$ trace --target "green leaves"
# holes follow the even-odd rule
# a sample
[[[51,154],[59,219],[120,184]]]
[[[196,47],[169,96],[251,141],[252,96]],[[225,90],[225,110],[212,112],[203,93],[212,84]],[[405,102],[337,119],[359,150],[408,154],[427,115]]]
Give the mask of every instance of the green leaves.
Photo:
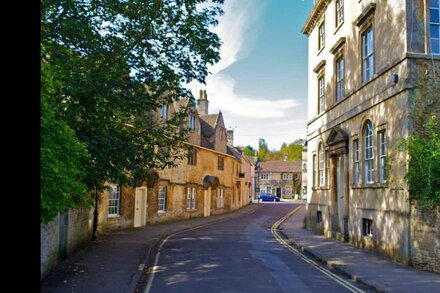
[[[304,140],[302,139],[298,139],[291,143],[287,144],[283,143],[279,151],[275,150],[269,150],[267,144],[264,139],[260,139],[259,142],[258,161],[267,160],[284,160],[285,157],[287,157],[287,160],[295,161],[296,160],[301,160],[302,156],[302,151]]]
[[[62,210],[84,200],[84,190],[103,190],[105,182],[112,182],[124,185],[130,184],[137,178],[147,176],[153,169],[171,166],[182,156],[186,131],[179,131],[186,110],[177,113],[164,123],[157,121],[155,111],[163,103],[171,103],[183,97],[191,97],[190,91],[181,85],[195,79],[203,83],[208,74],[207,65],[217,63],[219,59],[220,38],[208,29],[217,23],[216,18],[224,12],[216,5],[224,1],[192,0],[147,0],[133,1],[111,0],[72,0],[60,1],[42,0],[41,5],[41,41],[42,103],[48,103],[42,114],[42,180],[46,180],[45,188],[42,192],[42,207],[50,209],[47,219]],[[69,188],[61,192],[50,187],[55,177],[61,177]],[[73,153],[72,162],[63,169],[59,163]]]
[[[440,125],[439,120],[436,115],[431,115],[426,124],[422,127],[421,131],[413,134],[403,143],[410,156],[409,169],[405,177],[408,183],[411,198],[416,199],[423,210],[432,209],[440,204]]]
[[[52,89],[52,76],[49,75],[49,69],[45,66],[45,74],[42,75],[44,89],[42,89],[41,102],[41,188],[40,192],[41,208],[41,222],[46,223],[53,219],[59,212],[63,212],[66,208],[73,207],[81,203],[88,204],[86,196],[87,192],[87,186],[83,182],[86,172],[84,166],[89,158],[85,145],[78,141],[73,130],[63,121],[57,118],[54,114],[53,104],[49,95]]]

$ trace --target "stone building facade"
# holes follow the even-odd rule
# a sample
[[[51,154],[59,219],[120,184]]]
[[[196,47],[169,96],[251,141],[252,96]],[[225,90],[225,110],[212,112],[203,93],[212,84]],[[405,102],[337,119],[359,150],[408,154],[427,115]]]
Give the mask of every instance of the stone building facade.
[[[156,121],[168,119],[182,107],[187,107],[189,115],[184,123],[191,129],[187,137],[188,157],[180,161],[176,167],[153,171],[148,179],[133,186],[119,186],[110,182],[106,184],[110,188],[99,194],[98,215],[98,232],[137,227],[158,223],[225,213],[238,209],[250,203],[250,196],[253,192],[252,177],[253,164],[243,156],[241,149],[233,147],[233,131],[227,135],[222,113],[209,114],[208,99],[205,91],[201,91],[197,106],[184,99],[165,104],[152,115]],[[93,209],[80,208],[70,210],[47,225],[41,225],[41,279],[45,276],[60,258],[64,258],[92,237]]]
[[[242,173],[242,166],[249,167],[244,160],[241,150],[233,146],[233,132],[229,134],[229,140],[221,111],[215,114],[209,114],[209,101],[205,90],[201,90],[197,106],[186,98],[164,105],[153,114],[156,120],[160,122],[168,119],[182,108],[187,108],[189,114],[186,122],[190,129],[187,140],[188,157],[177,162],[177,167],[171,167],[153,172],[152,180],[144,181],[137,187],[124,187],[116,186],[112,189],[101,194],[99,223],[100,231],[142,226],[170,221],[206,216],[227,212],[240,208],[250,203],[247,199],[249,182],[251,182],[250,173]]]
[[[265,193],[270,193],[286,199],[298,199],[300,191],[301,179],[301,161],[290,161],[273,160],[269,161],[262,161],[259,163],[258,178],[258,183],[260,194]]]
[[[431,19],[439,10],[433,7],[438,4],[438,0],[376,0],[349,1],[345,0],[317,0],[302,30],[309,38],[309,62],[308,77],[309,83],[307,145],[307,228],[347,241],[357,246],[372,249],[382,253],[392,259],[408,264],[415,263],[413,256],[418,254],[413,226],[424,221],[417,213],[411,213],[409,195],[404,178],[407,168],[407,156],[397,148],[401,140],[409,135],[413,128],[411,117],[411,102],[418,96],[415,86],[419,80],[439,72],[440,54],[437,20]],[[423,236],[430,249],[431,261],[438,264],[429,266],[438,270],[439,257],[433,252],[440,250],[440,234],[428,233]]]

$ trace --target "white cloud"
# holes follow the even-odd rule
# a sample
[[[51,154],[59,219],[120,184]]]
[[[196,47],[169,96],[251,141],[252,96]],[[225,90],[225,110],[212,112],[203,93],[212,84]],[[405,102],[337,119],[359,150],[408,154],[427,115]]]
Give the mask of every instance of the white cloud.
[[[285,116],[286,112],[299,105],[292,99],[286,99],[276,100],[272,98],[264,99],[255,99],[250,97],[239,95],[234,92],[235,80],[228,76],[223,74],[218,74],[208,77],[209,81],[207,84],[207,90],[208,98],[210,102],[210,106],[213,111],[222,110],[222,112],[230,113],[235,116],[244,117],[277,118]]]
[[[219,20],[219,25],[213,29],[219,36],[223,43],[220,50],[221,60],[208,69],[212,74],[206,80],[206,86],[193,84],[189,86],[193,91],[194,96],[198,97],[197,89],[206,89],[209,102],[209,113],[214,113],[221,109],[223,113],[226,126],[236,128],[234,135],[234,145],[250,145],[257,147],[259,138],[265,138],[271,148],[279,148],[283,142],[290,142],[298,138],[304,138],[306,121],[305,116],[292,119],[291,115],[293,108],[300,106],[293,98],[274,96],[269,96],[263,99],[236,93],[234,88],[238,81],[222,71],[241,59],[246,58],[259,34],[258,28],[255,24],[266,5],[267,1],[241,0],[227,0],[223,6],[224,14]]]
[[[214,75],[225,69],[237,61],[246,57],[250,49],[257,37],[258,33],[244,36],[252,27],[253,23],[257,20],[266,5],[265,1],[243,0],[227,0],[222,7],[224,11],[224,15],[219,18],[219,25],[212,30],[218,35],[222,41],[222,44],[220,54],[221,60],[210,68],[210,72]]]

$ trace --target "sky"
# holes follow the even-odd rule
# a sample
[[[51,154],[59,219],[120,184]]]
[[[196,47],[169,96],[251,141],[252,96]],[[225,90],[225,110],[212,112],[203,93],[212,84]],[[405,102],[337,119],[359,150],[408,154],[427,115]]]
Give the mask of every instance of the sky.
[[[223,41],[220,51],[221,61],[208,68],[211,73],[206,80],[206,85],[193,83],[190,87],[195,97],[199,97],[199,90],[206,89],[209,102],[209,114],[222,112],[226,128],[234,130],[234,145],[243,146],[249,145],[258,150],[258,142],[261,137],[267,142],[269,149],[280,149],[282,142],[289,143],[297,139],[306,137],[307,107],[307,36],[302,34],[301,30],[313,6],[313,0],[226,0],[222,7],[225,13],[219,20],[219,25],[213,29]]]

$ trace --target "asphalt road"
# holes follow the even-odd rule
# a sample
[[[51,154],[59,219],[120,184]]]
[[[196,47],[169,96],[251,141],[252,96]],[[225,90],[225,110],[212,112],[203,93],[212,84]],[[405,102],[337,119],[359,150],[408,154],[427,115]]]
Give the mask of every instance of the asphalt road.
[[[332,279],[311,266],[282,246],[275,240],[271,232],[272,225],[298,205],[291,203],[275,202],[277,203],[260,203],[261,207],[254,212],[241,217],[178,234],[168,239],[162,248],[153,281],[147,291],[155,292],[256,292],[351,292]]]

